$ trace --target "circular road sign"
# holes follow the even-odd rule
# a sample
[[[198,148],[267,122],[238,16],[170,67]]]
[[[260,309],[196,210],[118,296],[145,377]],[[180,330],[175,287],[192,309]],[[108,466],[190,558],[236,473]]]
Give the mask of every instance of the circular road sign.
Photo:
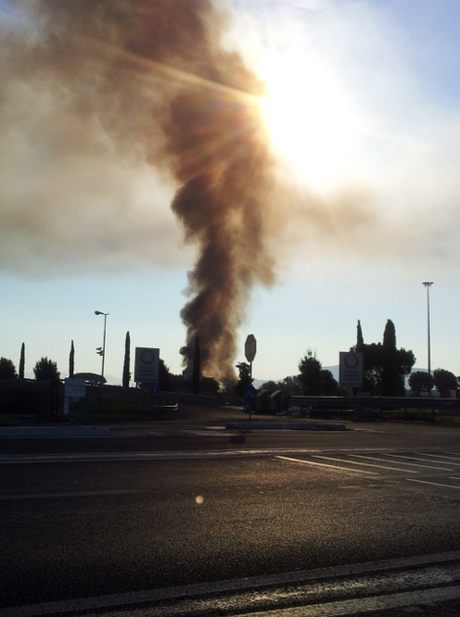
[[[355,369],[358,366],[359,362],[358,358],[356,354],[351,353],[347,355],[346,354],[344,362],[346,367],[351,370]]]
[[[149,365],[153,363],[155,359],[155,355],[151,350],[147,349],[143,351],[142,350],[140,357],[142,363],[146,365]]]

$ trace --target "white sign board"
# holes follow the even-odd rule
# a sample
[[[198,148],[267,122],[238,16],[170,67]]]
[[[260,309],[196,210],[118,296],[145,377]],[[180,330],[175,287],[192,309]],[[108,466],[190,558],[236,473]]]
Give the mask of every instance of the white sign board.
[[[340,386],[363,387],[363,353],[349,352],[340,352]]]
[[[257,342],[253,334],[249,334],[247,338],[245,344],[245,355],[248,362],[252,362],[254,359],[256,354],[257,348]]]
[[[155,348],[136,347],[135,352],[135,360],[134,381],[137,383],[154,383],[159,381],[159,349]]]
[[[65,398],[84,398],[86,393],[86,384],[84,379],[74,378],[65,378]]]

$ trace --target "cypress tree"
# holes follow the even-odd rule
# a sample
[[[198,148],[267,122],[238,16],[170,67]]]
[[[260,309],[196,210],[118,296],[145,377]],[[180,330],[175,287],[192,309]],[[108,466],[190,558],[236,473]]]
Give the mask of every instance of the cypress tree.
[[[19,377],[20,379],[24,379],[25,361],[25,343],[22,343],[20,356],[19,369]]]
[[[125,339],[125,349],[123,369],[122,382],[123,387],[129,387],[130,375],[131,377],[130,370],[130,335],[128,330]]]
[[[192,394],[199,394],[200,388],[200,348],[199,335],[196,335],[195,340],[195,345],[193,366],[192,383]]]
[[[358,348],[363,346],[364,344],[364,342],[360,320],[358,320],[357,325],[357,343],[356,348],[358,351]]]
[[[71,346],[69,356],[69,377],[72,378],[74,374],[74,363],[75,353],[74,346],[74,342],[73,339],[71,342]]]
[[[398,396],[400,388],[400,382],[398,370],[396,343],[396,336],[394,323],[390,320],[388,320],[385,329],[383,338],[382,395],[385,396]]]

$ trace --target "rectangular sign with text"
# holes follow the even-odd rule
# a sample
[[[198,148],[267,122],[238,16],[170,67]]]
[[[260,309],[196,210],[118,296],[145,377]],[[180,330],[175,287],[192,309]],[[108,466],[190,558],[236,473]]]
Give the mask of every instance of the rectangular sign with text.
[[[136,347],[135,352],[135,362],[134,381],[137,383],[154,383],[159,381],[159,349],[155,348]]]
[[[363,387],[363,353],[351,352],[340,352],[340,386]]]

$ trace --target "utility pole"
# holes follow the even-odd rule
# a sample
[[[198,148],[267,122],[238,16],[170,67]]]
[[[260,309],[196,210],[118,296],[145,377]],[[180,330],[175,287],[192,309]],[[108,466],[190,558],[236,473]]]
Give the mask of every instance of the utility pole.
[[[423,284],[427,290],[427,331],[428,353],[428,373],[431,377],[431,344],[430,321],[430,288],[433,284],[433,282],[423,282]]]

